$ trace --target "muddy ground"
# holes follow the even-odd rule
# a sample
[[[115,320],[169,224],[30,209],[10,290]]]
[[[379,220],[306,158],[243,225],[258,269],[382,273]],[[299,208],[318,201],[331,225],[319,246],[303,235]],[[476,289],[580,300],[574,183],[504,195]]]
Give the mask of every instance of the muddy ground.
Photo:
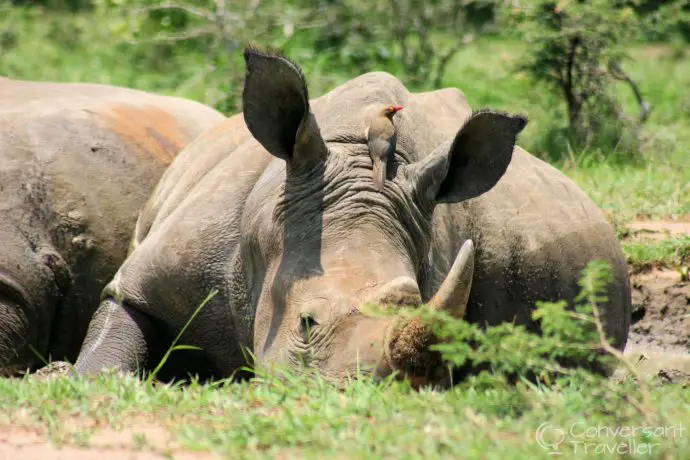
[[[671,381],[690,382],[690,282],[681,280],[681,272],[673,268],[652,266],[641,269],[631,269],[632,309],[632,322],[625,354],[646,374],[658,375],[662,380]],[[640,221],[627,225],[631,232],[630,238],[636,239],[657,240],[684,235],[690,235],[690,218],[677,221]]]
[[[667,267],[648,267],[635,271],[631,267],[631,282],[633,305],[632,323],[625,356],[643,373],[660,377],[661,381],[690,382],[690,282],[681,280],[681,272]],[[0,429],[0,460],[32,460],[36,459],[57,460],[148,460],[169,458],[182,459],[206,459],[219,458],[212,454],[185,451],[179,447],[171,437],[169,430],[159,420],[134,420],[124,430],[104,426],[92,437],[88,447],[73,445],[64,445],[58,448],[46,441],[45,435],[37,427],[16,427]],[[690,233],[690,218],[687,222],[636,222],[627,226],[632,230],[630,238],[660,239]],[[144,435],[147,447],[143,448],[137,442]]]
[[[654,268],[641,273],[631,275],[633,305],[632,322],[627,348],[648,348],[668,352],[683,352],[687,354],[690,350],[690,283],[680,281],[680,273],[670,269]]]

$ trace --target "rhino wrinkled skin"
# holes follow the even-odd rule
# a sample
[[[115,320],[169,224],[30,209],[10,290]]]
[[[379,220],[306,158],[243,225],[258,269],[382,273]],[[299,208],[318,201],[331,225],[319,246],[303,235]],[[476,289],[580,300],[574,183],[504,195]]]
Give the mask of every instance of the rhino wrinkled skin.
[[[630,294],[626,264],[612,228],[592,201],[559,171],[514,145],[527,120],[491,111],[472,112],[463,94],[455,88],[412,94],[394,77],[384,72],[367,73],[310,102],[300,68],[285,58],[250,49],[245,52],[247,74],[243,96],[245,110],[189,145],[166,172],[138,219],[131,253],[106,288],[75,367],[84,374],[114,367],[127,371],[155,366],[157,357],[213,288],[219,290],[188,328],[180,343],[202,347],[179,362],[178,375],[190,371],[226,376],[248,364],[248,349],[258,367],[308,365],[319,369],[326,377],[340,381],[360,371],[386,375],[395,370],[421,381],[434,381],[439,363],[427,349],[429,334],[421,324],[400,322],[395,318],[366,315],[361,307],[368,302],[403,305],[425,303],[439,290],[463,244],[475,265],[465,318],[475,323],[492,324],[513,320],[536,330],[530,315],[536,300],[574,299],[581,270],[595,257],[610,262],[615,279],[608,292],[609,302],[602,306],[606,332],[620,350],[625,346],[630,318]],[[385,105],[405,106],[395,119],[398,134],[397,151],[383,192],[375,192],[365,134],[371,115]],[[442,298],[467,298],[468,292],[448,297],[444,292],[468,288],[449,276]]]
[[[76,359],[101,292],[125,258],[137,216],[165,169],[181,149],[202,132],[225,119],[220,113],[195,102],[102,85],[41,83],[0,78],[0,373],[11,374],[41,363],[43,359]]]

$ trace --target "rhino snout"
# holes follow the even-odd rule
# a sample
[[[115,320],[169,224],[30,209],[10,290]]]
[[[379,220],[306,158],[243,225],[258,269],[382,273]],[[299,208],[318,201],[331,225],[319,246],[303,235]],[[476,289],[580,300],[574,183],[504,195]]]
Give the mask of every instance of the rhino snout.
[[[447,371],[439,352],[430,351],[430,346],[439,342],[429,329],[419,318],[405,321],[399,321],[392,328],[385,341],[383,360],[392,371],[397,371],[411,379],[413,384],[417,386],[429,383],[438,383],[446,377]],[[456,258],[449,272],[437,292],[428,303],[429,308],[449,312],[453,317],[461,318],[465,315],[471,287],[474,267],[474,246],[472,240],[467,240],[463,245]]]

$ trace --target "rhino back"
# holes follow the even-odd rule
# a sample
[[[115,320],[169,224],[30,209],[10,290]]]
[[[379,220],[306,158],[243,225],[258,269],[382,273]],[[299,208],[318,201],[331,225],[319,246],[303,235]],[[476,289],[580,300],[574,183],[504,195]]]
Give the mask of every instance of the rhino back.
[[[0,84],[0,149],[3,183],[12,185],[4,187],[0,194],[15,196],[10,211],[16,215],[41,216],[41,221],[16,218],[14,224],[39,242],[37,246],[50,247],[66,262],[70,276],[70,283],[62,288],[51,339],[53,356],[74,355],[88,324],[91,310],[97,305],[101,289],[123,260],[137,213],[167,165],[188,142],[225,117],[211,109],[191,101],[152,95],[134,90],[96,85],[43,83],[3,80]],[[42,191],[37,202],[36,192],[22,193],[20,184],[34,184],[29,188]]]
[[[432,247],[429,260],[421,269],[423,295],[427,300],[435,293],[448,272],[465,239],[473,239],[476,249],[475,272],[467,319],[474,322],[493,324],[514,320],[536,327],[530,318],[535,302],[541,300],[572,300],[579,291],[576,281],[589,260],[600,258],[611,264],[614,278],[609,290],[611,308],[605,308],[605,321],[616,322],[617,340],[624,340],[629,322],[631,300],[626,263],[613,229],[595,203],[571,180],[558,170],[516,146],[510,166],[495,187],[479,197],[459,203],[438,205],[434,213]],[[433,141],[451,139],[473,111],[461,91],[453,89],[443,90],[414,94],[410,101],[433,119]]]
[[[240,146],[250,141],[251,136],[244,122],[242,114],[238,114],[217,125],[200,136],[182,151],[173,163],[165,172],[159,181],[138,218],[133,240],[133,246],[139,245],[154,227],[165,221],[168,217],[206,177]],[[234,168],[242,168],[243,164],[239,164]]]
[[[234,369],[243,363],[236,360],[243,357],[239,347],[250,343],[253,314],[246,299],[236,297],[245,291],[243,275],[244,266],[239,249],[240,225],[247,198],[270,163],[280,169],[282,161],[274,159],[249,134],[241,114],[229,119],[203,135],[185,149],[166,172],[138,219],[133,249],[104,293],[109,296],[127,298],[128,304],[160,321],[171,331],[179,330],[212,289],[219,288],[221,292],[209,302],[187,332],[220,369]]]
[[[453,137],[472,112],[464,94],[458,89],[448,88],[422,93],[412,93],[394,76],[385,72],[370,72],[354,78],[313,101],[312,108],[318,121],[322,136],[327,143],[353,143],[366,144],[366,131],[374,111],[384,105],[403,105],[403,110],[396,114],[394,122],[397,130],[396,154],[407,163],[412,163],[430,154],[442,142]]]

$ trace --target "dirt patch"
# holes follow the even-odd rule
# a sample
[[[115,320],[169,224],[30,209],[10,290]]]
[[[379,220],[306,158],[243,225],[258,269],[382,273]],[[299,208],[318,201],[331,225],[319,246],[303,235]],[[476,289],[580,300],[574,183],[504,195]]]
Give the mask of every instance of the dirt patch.
[[[633,238],[643,238],[655,240],[662,240],[671,237],[690,236],[690,216],[683,216],[682,220],[664,221],[651,221],[639,220],[626,224],[625,227],[629,229]]]
[[[172,440],[171,435],[165,427],[154,422],[133,421],[132,423],[125,423],[125,428],[119,430],[111,427],[104,427],[93,432],[86,446],[82,446],[69,442],[60,445],[46,441],[46,435],[35,429],[19,426],[6,427],[0,428],[0,460],[93,460],[159,460],[163,459],[202,460],[219,458],[213,454],[205,452],[185,452]]]
[[[672,47],[667,44],[649,44],[638,50],[634,51],[634,55],[640,58],[647,59],[661,59],[670,57],[677,53]],[[682,52],[683,55],[687,54],[687,50]]]
[[[690,352],[690,282],[681,282],[679,272],[667,269],[653,269],[647,272],[635,274],[631,278],[633,306],[632,322],[629,339],[629,344],[641,347],[651,347],[666,351]]]
[[[659,353],[690,358],[690,282],[681,280],[680,271],[665,267],[657,267],[649,266],[638,271],[639,267],[630,266],[630,277],[632,293],[632,321],[625,353],[642,353],[658,356],[658,360],[663,361]],[[690,215],[679,215],[670,220],[654,220],[640,219],[623,225],[629,232],[625,239],[644,241],[658,241],[690,235]]]
[[[652,269],[642,273],[631,275],[632,299],[633,306],[632,321],[625,353],[643,373],[658,376],[664,381],[673,382],[690,382],[690,282],[680,281],[680,275],[677,271],[666,269]]]

